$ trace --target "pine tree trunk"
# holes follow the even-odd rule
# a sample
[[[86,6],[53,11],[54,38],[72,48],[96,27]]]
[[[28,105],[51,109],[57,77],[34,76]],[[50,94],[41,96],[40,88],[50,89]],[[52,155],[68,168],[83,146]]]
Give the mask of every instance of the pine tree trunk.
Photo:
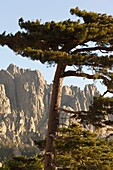
[[[49,113],[48,128],[48,132],[46,144],[45,157],[44,170],[54,170],[55,168],[55,158],[54,147],[54,143],[55,137],[59,123],[59,112],[57,108],[60,107],[61,101],[62,90],[62,86],[63,78],[60,78],[62,73],[64,72],[65,68],[66,67],[62,64],[58,64],[56,70],[55,76],[54,77],[52,93],[50,107]]]

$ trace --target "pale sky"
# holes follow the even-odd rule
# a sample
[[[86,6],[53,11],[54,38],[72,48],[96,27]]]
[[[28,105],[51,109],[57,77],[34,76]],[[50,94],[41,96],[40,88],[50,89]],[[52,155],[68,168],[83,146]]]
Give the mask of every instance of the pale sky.
[[[33,1],[27,0],[1,0],[0,5],[0,34],[4,32],[5,31],[8,33],[13,33],[19,30],[18,21],[18,19],[22,17],[25,20],[32,20],[41,19],[42,22],[50,21],[52,20],[57,21],[69,19],[69,18],[73,19],[75,18],[70,15],[70,8],[78,7],[83,10],[84,9],[90,11],[95,11],[101,13],[105,13],[113,15],[113,0],[31,0]],[[48,69],[46,65],[43,65],[36,61],[32,61],[29,59],[24,58],[20,56],[15,55],[15,53],[6,47],[0,47],[0,55],[1,59],[0,66],[0,70],[5,69],[12,63],[20,67],[21,68],[25,68],[38,69],[42,74],[44,78],[48,83],[52,83],[55,68],[49,68]],[[87,84],[93,82],[87,80],[87,78],[84,82],[82,79],[75,79],[74,77],[72,78],[65,79],[64,84],[72,85],[83,87],[87,82]],[[95,84],[99,87],[100,92],[101,91],[105,88],[98,83]]]

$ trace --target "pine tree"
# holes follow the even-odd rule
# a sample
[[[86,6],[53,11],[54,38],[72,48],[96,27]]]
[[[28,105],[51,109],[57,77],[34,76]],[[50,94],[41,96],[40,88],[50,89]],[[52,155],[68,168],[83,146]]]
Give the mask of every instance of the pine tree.
[[[100,14],[93,12],[82,11],[77,8],[70,10],[71,14],[75,16],[75,21],[68,20],[57,22],[52,21],[50,22],[42,23],[38,20],[34,21],[29,21],[25,22],[22,18],[19,21],[19,25],[22,30],[14,34],[8,34],[6,35],[5,31],[0,37],[0,43],[2,46],[6,45],[15,52],[25,57],[31,58],[33,60],[38,60],[42,63],[48,63],[49,65],[53,65],[57,64],[56,72],[54,77],[52,94],[50,108],[49,112],[48,131],[46,147],[45,158],[45,170],[55,169],[54,158],[54,149],[53,145],[55,137],[59,122],[60,102],[61,99],[62,85],[63,78],[67,76],[75,76],[82,77],[90,79],[102,79],[104,84],[108,87],[108,91],[111,90],[112,74],[113,58],[112,52],[113,50],[113,17],[105,14]],[[75,66],[73,71],[71,70],[65,71],[67,66]],[[80,18],[77,20],[76,16]]]

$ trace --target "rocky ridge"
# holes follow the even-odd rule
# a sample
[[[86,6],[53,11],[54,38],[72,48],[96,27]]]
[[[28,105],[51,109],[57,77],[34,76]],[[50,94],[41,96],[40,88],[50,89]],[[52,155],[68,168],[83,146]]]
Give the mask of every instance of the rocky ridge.
[[[10,145],[14,148],[18,148],[20,144],[23,145],[30,146],[34,147],[34,141],[44,137],[46,133],[47,129],[48,112],[51,95],[52,84],[48,85],[38,70],[33,71],[29,69],[22,69],[12,64],[5,70],[1,70],[0,73],[0,143],[3,145]],[[96,87],[92,84],[85,86],[84,90],[82,90],[76,86],[69,86],[71,87],[65,86],[63,87],[62,96],[62,107],[77,111],[78,110],[87,110],[89,105],[92,100],[93,96],[98,96],[99,92]],[[69,118],[70,114],[66,114],[62,112],[60,117],[64,119],[59,120],[63,123],[69,124]],[[20,152],[15,152],[18,153]]]

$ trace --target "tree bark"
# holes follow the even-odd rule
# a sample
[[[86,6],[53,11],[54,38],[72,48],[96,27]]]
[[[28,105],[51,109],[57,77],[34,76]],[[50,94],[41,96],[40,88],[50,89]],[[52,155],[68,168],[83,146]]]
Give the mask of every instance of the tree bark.
[[[55,159],[54,142],[57,130],[59,123],[59,113],[60,111],[56,108],[59,108],[61,103],[62,87],[63,77],[61,78],[62,73],[64,73],[65,69],[66,66],[62,64],[58,64],[56,70],[53,83],[53,86],[51,100],[49,114],[48,127],[48,131],[46,143],[45,156],[44,170],[55,170]]]

